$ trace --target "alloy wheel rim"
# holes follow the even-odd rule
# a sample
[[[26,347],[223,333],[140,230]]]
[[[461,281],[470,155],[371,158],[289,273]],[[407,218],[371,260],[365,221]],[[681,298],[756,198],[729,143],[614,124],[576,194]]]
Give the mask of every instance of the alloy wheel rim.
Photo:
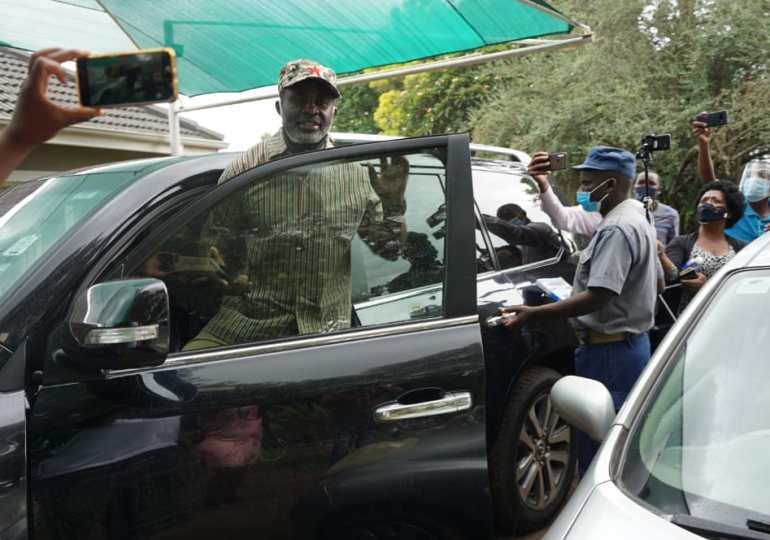
[[[515,472],[517,485],[521,499],[528,508],[538,511],[544,510],[559,494],[562,486],[566,481],[571,440],[571,429],[553,408],[549,392],[544,392],[536,397],[528,410],[519,435],[516,455],[517,459]]]

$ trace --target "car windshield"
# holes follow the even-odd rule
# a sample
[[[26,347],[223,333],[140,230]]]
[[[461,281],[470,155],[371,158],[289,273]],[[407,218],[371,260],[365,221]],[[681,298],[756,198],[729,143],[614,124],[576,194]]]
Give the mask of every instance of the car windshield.
[[[23,194],[19,188],[8,189],[0,197],[0,208],[8,208],[0,217],[0,299],[13,290],[30,269],[35,268],[49,250],[70,232],[86,216],[102,205],[136,178],[136,170],[118,171],[55,177],[39,181],[34,189]]]
[[[767,487],[770,482],[770,397],[770,326],[766,318],[770,313],[770,270],[752,270],[738,273],[726,281],[680,348],[645,413],[632,430],[621,477],[622,484],[630,493],[666,514],[685,514],[746,528],[747,520],[770,521],[770,499]]]

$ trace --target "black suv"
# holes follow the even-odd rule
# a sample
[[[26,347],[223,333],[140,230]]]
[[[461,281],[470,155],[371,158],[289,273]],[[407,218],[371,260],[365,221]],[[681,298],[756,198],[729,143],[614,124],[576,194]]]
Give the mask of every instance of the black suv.
[[[552,411],[548,389],[560,375],[571,371],[574,336],[565,320],[529,326],[516,333],[485,323],[504,304],[550,302],[536,281],[559,276],[571,282],[573,241],[557,232],[560,244],[551,257],[502,268],[500,251],[515,249],[489,232],[480,214],[493,214],[502,203],[519,203],[535,222],[548,222],[539,211],[537,188],[511,151],[506,160],[472,158],[467,135],[451,135],[350,145],[274,160],[217,186],[217,179],[233,154],[146,160],[94,168],[35,181],[0,198],[0,258],[0,533],[3,538],[258,538],[468,538],[489,536],[494,525],[511,532],[540,526],[557,511],[567,494],[575,463],[571,429]],[[291,286],[299,306],[307,283],[329,277],[313,272],[315,236],[329,233],[350,253],[349,282],[350,315],[329,322],[320,332],[278,331],[241,342],[189,349],[211,318],[229,305],[223,298],[246,300],[255,288],[286,282],[287,263],[308,265]],[[313,182],[341,163],[376,173],[393,160],[406,165],[405,214],[388,229],[349,236],[323,223],[349,220],[345,198],[329,206]],[[258,195],[270,182],[300,182],[303,207],[326,208],[316,230],[270,222],[276,204],[295,209],[296,201]],[[248,220],[233,219],[225,238],[245,240],[245,251],[221,253],[208,245],[211,216],[247,193],[254,206]],[[227,262],[239,254],[265,270],[249,283],[232,275]],[[396,250],[381,250],[387,231],[397,236]],[[261,252],[258,247],[277,240],[281,249]]]

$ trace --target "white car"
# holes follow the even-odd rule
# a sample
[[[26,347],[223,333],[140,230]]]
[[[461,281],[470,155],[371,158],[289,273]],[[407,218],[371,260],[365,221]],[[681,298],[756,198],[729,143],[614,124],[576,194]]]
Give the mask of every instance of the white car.
[[[601,383],[577,377],[566,377],[555,384],[551,396],[557,411],[570,423],[604,443],[579,487],[548,533],[545,539],[652,539],[733,538],[770,539],[770,333],[770,235],[765,235],[748,246],[707,283],[665,338],[616,417],[608,391]]]

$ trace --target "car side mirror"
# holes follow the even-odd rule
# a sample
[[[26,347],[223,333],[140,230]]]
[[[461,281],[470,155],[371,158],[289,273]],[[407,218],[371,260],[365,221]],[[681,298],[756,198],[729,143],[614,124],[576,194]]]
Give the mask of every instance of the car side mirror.
[[[164,282],[154,278],[141,278],[106,282],[93,285],[75,300],[69,320],[71,336],[75,342],[68,355],[79,364],[89,367],[119,369],[159,365],[163,363],[169,350],[169,296]]]
[[[605,386],[601,383],[591,379],[575,376],[566,376],[556,381],[551,390],[551,400],[558,414],[570,425],[586,433],[591,439],[600,442],[605,438],[613,423],[616,413],[611,395]]]

